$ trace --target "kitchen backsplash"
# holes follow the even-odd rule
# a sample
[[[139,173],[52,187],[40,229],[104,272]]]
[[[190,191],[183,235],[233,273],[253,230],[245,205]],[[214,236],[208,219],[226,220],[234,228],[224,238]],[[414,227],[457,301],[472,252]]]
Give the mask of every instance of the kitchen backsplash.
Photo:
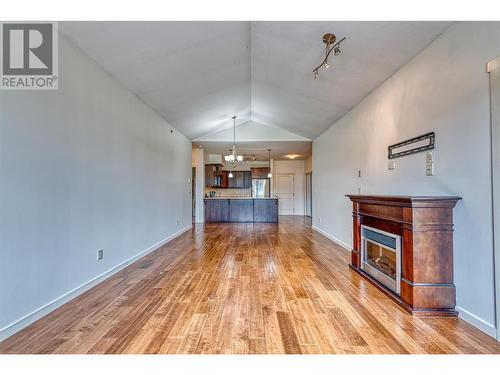
[[[246,189],[236,188],[238,189],[224,188],[220,189],[216,188],[205,188],[205,194],[207,194],[212,191],[215,191],[216,196],[236,196],[251,197],[252,193],[252,189],[250,188]]]

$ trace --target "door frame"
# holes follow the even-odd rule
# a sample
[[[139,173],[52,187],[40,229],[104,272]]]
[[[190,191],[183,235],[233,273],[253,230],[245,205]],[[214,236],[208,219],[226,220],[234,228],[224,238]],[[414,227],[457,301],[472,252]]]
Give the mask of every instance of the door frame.
[[[196,213],[197,205],[196,201],[197,199],[196,192],[196,188],[197,168],[194,166],[192,166],[191,184],[191,188],[192,212],[192,222],[196,222]]]
[[[305,173],[305,201],[306,199],[305,206],[305,216],[311,218],[312,218],[313,212],[313,208],[312,203],[313,199],[312,192],[313,192],[312,185],[312,171]],[[307,182],[308,177],[310,177],[310,191],[308,191]],[[309,204],[310,208],[310,215],[308,216],[307,213],[307,204]],[[310,196],[308,201],[308,192]]]
[[[277,173],[275,177],[275,184],[277,184],[278,178],[280,176],[290,176],[292,177],[293,185],[293,213],[290,215],[294,216],[295,214],[295,195],[296,197],[295,190],[295,174],[293,173]],[[275,185],[274,187],[274,191],[275,197],[276,197],[278,193]],[[279,205],[278,208],[278,214],[280,217],[279,210]]]
[[[487,72],[489,76],[490,94],[490,122],[491,126],[490,130],[491,154],[491,184],[492,206],[493,247],[494,263],[494,278],[495,300],[496,319],[495,323],[496,335],[496,339],[500,342],[500,253],[500,196],[496,196],[495,189],[500,189],[500,174],[494,172],[499,166],[495,165],[495,161],[500,157],[500,145],[494,139],[500,136],[500,121],[494,121],[493,114],[492,89],[491,82],[491,72],[500,70],[500,56],[487,63]],[[500,113],[495,116],[500,119]]]

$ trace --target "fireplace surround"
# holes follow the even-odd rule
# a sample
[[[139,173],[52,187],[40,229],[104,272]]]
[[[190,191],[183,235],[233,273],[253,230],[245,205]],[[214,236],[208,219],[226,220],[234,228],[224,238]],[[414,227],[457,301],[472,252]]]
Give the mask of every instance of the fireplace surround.
[[[438,316],[458,316],[455,307],[455,288],[453,278],[453,209],[460,197],[420,196],[387,196],[365,195],[347,195],[353,203],[353,247],[350,267],[375,285],[413,315]]]

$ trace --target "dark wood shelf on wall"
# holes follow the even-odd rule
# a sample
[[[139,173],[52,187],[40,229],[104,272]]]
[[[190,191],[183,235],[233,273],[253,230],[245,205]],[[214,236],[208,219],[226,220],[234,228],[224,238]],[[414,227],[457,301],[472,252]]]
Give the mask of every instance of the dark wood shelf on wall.
[[[353,203],[353,248],[350,267],[367,279],[393,299],[413,315],[436,316],[458,316],[455,306],[455,287],[453,277],[453,209],[460,197],[452,196],[395,196],[347,195]],[[362,267],[368,262],[362,263],[366,256],[368,245],[362,231],[367,230],[373,233],[394,235],[400,239],[399,251],[400,271],[397,291],[389,289],[381,280],[368,271],[370,266]]]

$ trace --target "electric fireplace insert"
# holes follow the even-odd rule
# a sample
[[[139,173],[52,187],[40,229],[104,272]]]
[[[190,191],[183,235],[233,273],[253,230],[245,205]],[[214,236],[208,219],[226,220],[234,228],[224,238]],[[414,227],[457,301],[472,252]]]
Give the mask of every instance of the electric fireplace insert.
[[[397,235],[367,226],[361,225],[361,269],[400,296],[401,262],[401,237]]]

